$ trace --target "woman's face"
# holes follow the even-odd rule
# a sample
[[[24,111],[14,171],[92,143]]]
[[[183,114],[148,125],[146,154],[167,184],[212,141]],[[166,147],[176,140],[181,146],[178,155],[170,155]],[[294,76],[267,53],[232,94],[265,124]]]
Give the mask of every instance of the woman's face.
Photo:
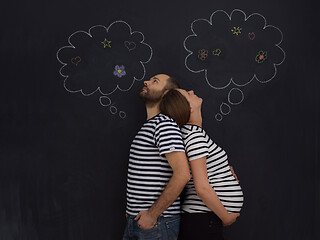
[[[178,89],[179,92],[186,98],[190,105],[191,109],[196,109],[201,108],[201,106],[203,99],[194,94],[193,90],[187,91],[183,89]]]

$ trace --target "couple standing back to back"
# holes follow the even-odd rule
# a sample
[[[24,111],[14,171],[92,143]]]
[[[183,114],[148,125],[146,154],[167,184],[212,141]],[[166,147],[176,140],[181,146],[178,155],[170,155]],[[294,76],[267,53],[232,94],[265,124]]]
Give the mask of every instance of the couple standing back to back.
[[[140,95],[145,104],[147,113],[147,119],[135,137],[131,145],[128,168],[127,185],[126,225],[123,240],[140,239],[173,239],[204,239],[223,239],[222,227],[233,223],[239,215],[243,199],[241,188],[234,175],[230,170],[225,152],[216,145],[212,141],[201,128],[202,121],[201,115],[201,107],[202,99],[197,97],[192,91],[188,92],[179,88],[179,85],[175,79],[165,74],[159,74],[144,82]],[[179,196],[186,185],[186,204],[182,203],[182,217],[180,225],[180,200]],[[197,142],[202,140],[208,142],[207,146],[198,146],[193,144],[192,138]],[[213,188],[223,188],[219,196]],[[179,119],[179,114],[186,113],[183,120]],[[191,175],[187,157],[186,152],[189,159],[191,168]],[[160,105],[162,110],[167,114],[160,113]],[[187,106],[185,112],[183,106]],[[179,126],[183,128],[181,132]],[[165,101],[161,102],[164,97]]]

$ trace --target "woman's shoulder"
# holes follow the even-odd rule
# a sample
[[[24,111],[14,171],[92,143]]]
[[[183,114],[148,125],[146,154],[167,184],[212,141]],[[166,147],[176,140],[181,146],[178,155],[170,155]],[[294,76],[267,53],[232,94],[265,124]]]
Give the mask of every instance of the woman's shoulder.
[[[190,124],[185,124],[181,129],[181,131],[193,133],[194,132],[205,132],[201,127],[196,125]]]
[[[182,135],[186,138],[188,138],[190,136],[204,136],[202,137],[206,136],[206,134],[204,130],[199,126],[190,124],[188,124],[184,125],[181,129]]]

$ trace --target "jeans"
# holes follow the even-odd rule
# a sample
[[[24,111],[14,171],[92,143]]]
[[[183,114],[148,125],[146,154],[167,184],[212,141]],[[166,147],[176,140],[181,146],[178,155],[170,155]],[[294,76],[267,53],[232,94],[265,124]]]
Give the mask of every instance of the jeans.
[[[168,217],[164,217],[160,216],[157,220],[155,224],[152,228],[147,230],[143,229],[138,226],[138,221],[133,219],[136,217],[128,215],[126,219],[127,220],[123,240],[143,240],[147,239],[162,240],[176,240],[178,236],[179,231],[180,219],[180,215],[176,215]]]

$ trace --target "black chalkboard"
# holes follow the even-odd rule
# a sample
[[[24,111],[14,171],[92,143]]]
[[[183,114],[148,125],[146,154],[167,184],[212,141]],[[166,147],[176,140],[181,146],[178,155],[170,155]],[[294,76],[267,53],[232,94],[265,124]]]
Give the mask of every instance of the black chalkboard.
[[[8,1],[2,4],[0,50],[1,68],[0,105],[0,240],[29,239],[36,240],[77,239],[121,239],[124,227],[127,162],[130,143],[146,117],[145,108],[138,95],[144,81],[158,73],[166,73],[176,77],[183,88],[194,91],[204,99],[203,107],[204,127],[211,137],[227,151],[230,163],[235,169],[245,196],[245,201],[238,221],[225,229],[225,239],[320,239],[319,224],[319,81],[318,73],[319,65],[318,21],[316,1],[307,2],[291,1],[215,1],[203,0],[187,2],[161,1],[35,1]]]

